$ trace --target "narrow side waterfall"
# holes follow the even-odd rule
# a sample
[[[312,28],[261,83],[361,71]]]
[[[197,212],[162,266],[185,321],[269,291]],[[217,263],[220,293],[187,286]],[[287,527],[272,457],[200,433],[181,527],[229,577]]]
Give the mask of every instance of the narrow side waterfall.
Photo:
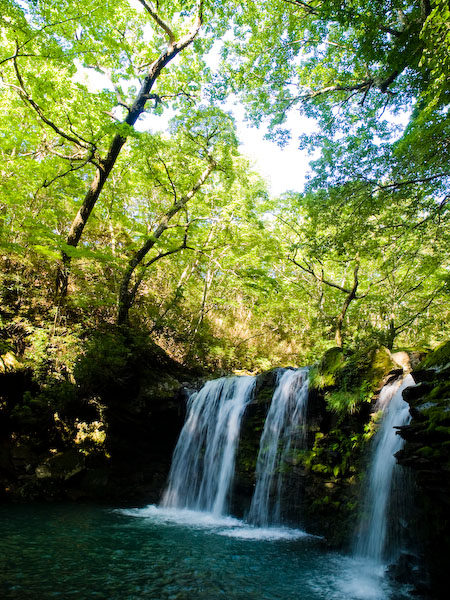
[[[241,420],[247,405],[252,397],[256,379],[249,376],[223,378],[207,382],[201,390],[190,397],[188,405],[188,415],[175,449],[167,487],[162,500],[163,507],[186,508],[210,512],[217,516],[225,514],[234,473],[236,451],[239,438]]]
[[[368,482],[364,505],[364,514],[359,527],[359,535],[355,550],[355,554],[381,564],[387,555],[388,521],[391,496],[394,477],[402,469],[396,464],[395,454],[402,448],[404,441],[397,433],[395,427],[408,424],[410,420],[409,407],[402,397],[404,389],[415,385],[412,375],[408,375],[403,381],[387,385],[383,388],[377,407],[384,411],[379,431],[376,434],[372,460],[367,477]]]
[[[294,438],[297,447],[303,442],[308,393],[308,368],[299,370],[280,370],[276,387],[266,419],[261,439],[256,468],[256,484],[248,516],[250,522],[260,526],[280,523],[281,517],[280,499],[282,490],[282,468],[292,446]]]

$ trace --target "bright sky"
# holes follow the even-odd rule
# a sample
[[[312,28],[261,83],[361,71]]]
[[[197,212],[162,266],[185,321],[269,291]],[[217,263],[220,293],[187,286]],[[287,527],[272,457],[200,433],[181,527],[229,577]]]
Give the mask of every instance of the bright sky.
[[[312,132],[312,122],[294,112],[289,116],[286,125],[291,132],[292,138],[289,144],[281,148],[274,142],[264,139],[266,128],[257,129],[248,125],[244,120],[244,110],[242,106],[229,103],[225,108],[233,113],[236,119],[239,138],[241,142],[240,151],[254,162],[256,170],[267,180],[271,194],[275,197],[288,190],[302,191],[304,184],[309,162],[311,158],[306,152],[298,150],[298,138],[301,133]],[[86,83],[90,91],[97,91],[105,87],[110,89],[111,85],[107,77],[91,69],[86,69],[78,64],[78,71],[74,80]],[[171,111],[166,111],[164,115],[160,117],[149,114],[145,115],[137,124],[138,129],[162,130],[166,128]]]
[[[310,158],[306,152],[299,150],[295,138],[283,149],[273,142],[264,139],[264,134],[260,130],[250,129],[242,124],[238,126],[239,136],[242,141],[241,152],[253,160],[257,171],[267,180],[272,195],[277,196],[287,190],[302,191]]]
[[[240,151],[254,163],[256,169],[266,180],[272,195],[277,196],[288,190],[302,191],[305,181],[305,177],[311,157],[305,152],[298,149],[298,137],[302,133],[311,131],[311,122],[297,114],[292,113],[288,119],[285,127],[291,131],[292,138],[289,144],[281,148],[274,142],[264,139],[265,128],[256,129],[245,124],[243,107],[230,103],[225,108],[233,113],[236,119],[238,134],[241,144]],[[86,82],[88,87],[93,90],[111,86],[109,80],[100,74],[77,65],[79,69],[75,79]],[[142,118],[137,125],[140,130],[147,129],[160,130],[166,128],[168,117],[167,113],[159,118],[153,115]],[[219,45],[210,54],[210,62],[215,63],[219,58]],[[127,0],[138,12],[143,10],[141,4],[136,0]]]
[[[264,138],[266,128],[262,127],[258,129],[247,124],[244,119],[244,110],[242,106],[229,103],[223,109],[232,112],[236,119],[238,137],[241,142],[240,152],[253,162],[256,170],[266,179],[272,196],[277,196],[288,190],[302,191],[304,184],[309,162],[312,158],[307,152],[298,150],[298,138],[301,133],[312,132],[312,121],[292,112],[286,123],[286,128],[291,131],[291,142],[282,148],[275,143]],[[170,117],[169,110],[160,117],[149,114],[142,118],[136,125],[139,130],[164,130]]]
[[[264,139],[265,129],[257,129],[246,124],[243,117],[244,113],[243,108],[238,106],[230,107],[237,120],[238,136],[242,143],[240,151],[254,161],[256,169],[265,177],[269,184],[272,195],[277,196],[288,190],[302,191],[311,156],[305,151],[298,150],[298,138],[301,133],[312,132],[312,122],[296,113],[291,113],[287,120],[286,126],[291,132],[291,139],[289,144],[281,148],[274,142]]]

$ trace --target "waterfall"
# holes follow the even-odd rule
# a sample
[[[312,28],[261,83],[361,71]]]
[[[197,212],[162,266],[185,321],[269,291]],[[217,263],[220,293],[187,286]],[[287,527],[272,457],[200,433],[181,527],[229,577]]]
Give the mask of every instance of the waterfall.
[[[175,449],[167,487],[162,500],[163,507],[186,508],[210,512],[217,516],[223,515],[227,509],[227,503],[234,474],[235,458],[239,437],[241,419],[247,405],[252,397],[256,379],[250,376],[222,378],[207,382],[201,390],[190,397],[188,404],[188,415]]]
[[[380,428],[376,435],[372,458],[367,477],[368,482],[364,506],[364,515],[361,521],[359,538],[356,545],[355,555],[373,560],[381,564],[386,555],[387,550],[388,524],[389,509],[394,478],[401,469],[396,463],[395,454],[402,448],[404,441],[397,433],[395,427],[408,424],[410,420],[409,406],[403,399],[402,394],[404,389],[415,385],[412,375],[408,375],[401,383],[398,381],[385,386],[380,394],[380,399],[376,407],[383,411],[383,415]]]
[[[296,447],[304,441],[304,428],[308,395],[308,369],[298,370],[279,370],[277,382],[262,434],[256,468],[256,484],[247,520],[255,524],[265,526],[271,523],[279,523],[281,516],[280,502],[282,490],[283,468],[295,439]]]

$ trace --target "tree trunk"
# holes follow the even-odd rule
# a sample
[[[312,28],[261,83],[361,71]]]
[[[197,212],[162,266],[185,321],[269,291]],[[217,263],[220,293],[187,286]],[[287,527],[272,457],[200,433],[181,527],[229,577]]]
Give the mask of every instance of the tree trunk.
[[[77,247],[90,215],[114,166],[122,148],[127,140],[126,136],[117,133],[111,143],[105,160],[100,160],[92,182],[80,208],[70,228],[66,241],[67,246]],[[168,48],[153,62],[137,96],[126,117],[123,124],[133,127],[139,117],[144,112],[146,101],[156,97],[150,93],[163,68],[194,40],[202,24],[202,17],[201,13],[202,3],[200,3],[200,11],[195,24],[191,31],[177,42],[171,41]],[[56,294],[62,301],[67,293],[71,259],[70,253],[63,250],[61,263],[58,268],[56,280]]]
[[[356,294],[359,283],[358,278],[359,264],[357,264],[354,271],[354,281],[353,286],[346,298],[341,311],[337,319],[335,334],[335,343],[337,347],[342,348],[343,344],[342,332],[343,324],[347,311],[352,301],[356,298]]]
[[[386,337],[386,347],[391,351],[393,348],[394,343],[397,333],[393,318],[390,319],[388,331]]]
[[[151,333],[158,330],[162,325],[167,314],[176,306],[183,296],[182,289],[187,283],[193,275],[200,261],[197,254],[192,264],[186,266],[178,281],[174,292],[170,301],[166,303],[161,313],[157,316],[150,332]],[[209,244],[214,234],[214,227],[212,227],[209,232],[206,240],[205,245]]]
[[[130,289],[131,280],[136,268],[140,265],[147,254],[153,248],[157,241],[168,227],[170,221],[177,213],[181,211],[188,202],[204,184],[215,167],[215,163],[210,157],[210,162],[190,191],[186,194],[177,202],[172,207],[161,219],[158,225],[151,235],[140,249],[136,251],[130,260],[122,278],[119,291],[118,301],[117,324],[122,325],[128,322],[129,311],[134,302],[142,278],[138,279],[134,286]],[[185,244],[175,250],[164,253],[160,255],[148,263],[147,266],[159,259],[182,249]]]

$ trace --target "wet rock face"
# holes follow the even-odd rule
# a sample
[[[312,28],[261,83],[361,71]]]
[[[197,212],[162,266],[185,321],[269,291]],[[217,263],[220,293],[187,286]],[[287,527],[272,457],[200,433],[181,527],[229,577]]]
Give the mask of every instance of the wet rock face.
[[[246,409],[241,422],[241,428],[235,466],[235,473],[231,503],[231,513],[242,516],[248,511],[255,486],[255,471],[261,436],[266,416],[269,409],[276,383],[277,373],[275,369],[262,374],[257,377],[254,396]]]
[[[397,454],[397,462],[412,469],[415,474],[418,488],[418,518],[414,524],[423,552],[423,558],[432,583],[434,597],[447,597],[447,581],[448,559],[450,555],[450,522],[448,518],[450,511],[450,343],[446,343],[428,356],[412,374],[418,386],[407,389],[404,398],[410,406],[412,420],[408,426],[401,428],[399,433],[405,440],[404,449]]]
[[[186,398],[185,388],[194,377],[178,366],[153,364],[149,361],[148,368],[132,366],[133,385],[127,386],[128,377],[119,379],[113,371],[107,376],[103,375],[102,386],[95,387],[98,380],[92,376],[90,384],[76,385],[65,382],[55,384],[51,389],[37,385],[29,371],[25,370],[0,374],[0,500],[69,499],[88,499],[129,503],[157,501],[169,471],[172,453],[185,416]]]

